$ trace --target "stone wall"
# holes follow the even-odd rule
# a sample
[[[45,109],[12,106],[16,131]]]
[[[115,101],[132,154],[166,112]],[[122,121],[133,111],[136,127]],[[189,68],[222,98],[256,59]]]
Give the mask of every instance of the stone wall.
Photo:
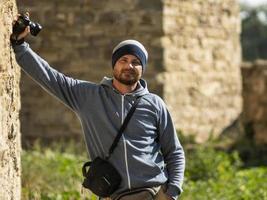
[[[32,19],[40,22],[44,28],[38,37],[30,42],[32,47],[54,67],[64,73],[73,77],[99,82],[103,76],[111,74],[110,60],[112,48],[121,40],[131,38],[139,40],[147,47],[149,54],[149,64],[145,76],[149,83],[150,91],[157,93],[164,98],[173,116],[177,129],[181,130],[186,134],[195,134],[200,142],[205,140],[210,133],[218,133],[238,116],[242,107],[241,99],[240,56],[239,34],[240,28],[238,2],[234,0],[208,1],[204,0],[193,1],[175,0],[154,0],[153,2],[144,0],[85,0],[73,1],[69,0],[59,1],[33,1],[23,0],[17,2],[21,11],[30,11]],[[37,137],[50,138],[60,134],[63,138],[77,136],[81,131],[78,121],[75,116],[59,103],[46,94],[32,81],[23,74],[22,81],[22,110],[21,115],[23,135],[29,139]]]
[[[165,0],[163,15],[163,24],[164,34],[163,38],[164,60],[164,66],[166,71],[162,79],[164,82],[164,91],[163,95],[166,102],[174,116],[176,126],[185,133],[196,135],[197,141],[203,141],[207,139],[211,133],[218,135],[222,130],[236,119],[242,110],[240,61],[241,61],[240,45],[239,41],[240,25],[238,1],[234,0],[212,1],[203,0],[191,1],[185,1]]]
[[[12,52],[9,41],[9,37],[11,29],[12,20],[16,9],[14,0],[3,0],[0,4],[0,75],[0,200],[20,200],[20,142],[19,111],[20,105],[19,82],[20,76],[19,69],[14,59],[14,55]]]
[[[267,144],[267,61],[258,60],[253,63],[243,63],[242,67],[243,83],[243,96],[244,102],[243,111],[244,109],[243,118],[243,122],[245,126],[246,130],[254,139],[256,143],[261,144]]]
[[[83,0],[75,1],[71,0],[59,1],[50,0],[44,1],[27,1],[18,1],[18,7],[20,12],[29,11],[32,19],[39,22],[43,25],[43,29],[40,33],[37,38],[29,37],[30,43],[33,49],[49,62],[51,66],[66,74],[76,78],[100,82],[104,76],[111,76],[111,56],[112,50],[116,44],[122,40],[132,38],[141,41],[147,48],[149,52],[149,64],[145,76],[149,83],[150,90],[162,95],[160,83],[153,81],[157,73],[162,71],[163,50],[161,45],[162,27],[162,5],[161,0],[154,0],[152,5],[150,2],[139,0]],[[60,103],[47,94],[23,73],[21,84],[22,101],[21,122],[23,137],[28,138],[25,142],[40,136],[43,140],[54,138],[80,138],[81,128],[76,116]]]

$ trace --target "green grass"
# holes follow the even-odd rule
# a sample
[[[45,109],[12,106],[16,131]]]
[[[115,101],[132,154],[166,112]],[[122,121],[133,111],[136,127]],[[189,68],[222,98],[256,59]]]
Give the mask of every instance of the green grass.
[[[62,152],[62,148],[41,148],[40,146],[36,146],[34,149],[27,151],[22,151],[22,200],[63,200],[92,199],[97,199],[85,190],[83,195],[81,192],[81,184],[83,179],[81,172],[81,168],[83,164],[88,158],[84,155],[74,154],[69,152],[70,148]]]
[[[184,187],[184,191],[179,200],[267,200],[267,166],[261,166],[250,168],[245,168],[237,152],[227,153],[223,151],[216,150],[210,146],[194,145],[194,148],[186,149],[186,167]],[[61,143],[46,148],[36,145],[33,149],[22,152],[22,200],[96,200],[97,198],[88,192],[81,194],[81,187],[82,179],[81,168],[83,164],[87,159],[85,148],[73,143],[69,144]]]
[[[237,153],[236,152],[229,154],[222,151],[217,151],[212,148],[200,146],[192,151],[187,152],[187,166],[185,175],[184,192],[180,199],[185,200],[240,200],[267,200],[267,167],[256,167],[245,169]]]

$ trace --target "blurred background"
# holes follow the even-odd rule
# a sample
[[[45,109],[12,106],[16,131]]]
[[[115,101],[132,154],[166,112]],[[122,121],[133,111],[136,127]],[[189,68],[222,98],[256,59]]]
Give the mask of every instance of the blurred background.
[[[229,0],[186,0],[130,0],[55,0],[37,1],[21,0],[17,2],[19,13],[29,11],[32,20],[41,24],[44,30],[35,38],[29,36],[28,40],[32,48],[57,70],[75,78],[99,82],[105,76],[111,76],[111,52],[115,45],[122,40],[131,38],[141,41],[149,52],[149,63],[144,76],[151,91],[161,96],[167,104],[175,123],[179,137],[185,149],[187,162],[184,191],[179,199],[190,200],[206,199],[210,200],[267,199],[267,82],[267,4],[263,1],[249,0],[245,1]],[[21,93],[21,110],[20,114],[23,152],[22,157],[22,199],[49,199],[53,200],[84,199],[97,199],[89,194],[81,194],[81,166],[88,158],[79,121],[73,113],[44,91],[22,72],[20,85]]]

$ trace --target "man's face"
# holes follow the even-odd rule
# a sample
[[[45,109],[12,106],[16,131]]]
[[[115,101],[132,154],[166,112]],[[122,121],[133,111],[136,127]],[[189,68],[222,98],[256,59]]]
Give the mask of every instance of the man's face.
[[[140,61],[136,56],[132,55],[125,55],[120,58],[119,58],[115,64],[113,71],[113,75],[116,80],[125,85],[132,85],[139,81],[142,75],[142,66]]]

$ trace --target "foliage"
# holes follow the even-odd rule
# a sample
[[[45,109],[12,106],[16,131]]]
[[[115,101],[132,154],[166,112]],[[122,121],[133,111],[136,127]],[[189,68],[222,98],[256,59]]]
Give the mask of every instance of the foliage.
[[[82,180],[81,171],[82,163],[86,161],[86,157],[77,154],[73,154],[69,153],[70,149],[74,149],[72,145],[68,144],[68,148],[63,152],[60,144],[57,148],[43,148],[38,145],[36,145],[34,149],[22,152],[22,199],[25,200],[42,200],[75,200],[83,198],[84,199],[89,199],[89,197],[82,197],[81,190],[81,184]]]
[[[241,9],[242,25],[241,39],[243,58],[245,60],[252,61],[256,59],[267,59],[267,53],[266,55],[267,47],[267,5],[263,6],[255,7],[249,7],[245,5],[241,5]]]
[[[187,152],[186,158],[187,160],[185,176],[189,179],[193,181],[197,181],[199,180],[206,181],[210,179],[216,179],[214,180],[221,178],[221,176],[227,176],[225,175],[232,177],[236,170],[241,166],[241,162],[238,156],[237,152],[235,152],[229,155],[222,151],[217,151],[211,147],[199,146],[199,147],[193,150]]]
[[[186,200],[195,200],[199,199],[208,200],[252,200],[250,199],[259,200],[263,200],[267,199],[267,182],[266,184],[267,176],[267,168],[255,168],[239,170],[234,173],[229,174],[225,172],[225,173],[220,174],[220,177],[216,179],[211,179],[194,181],[187,179],[184,184],[184,192],[181,199]]]
[[[179,199],[184,200],[248,200],[252,199],[257,200],[263,200],[267,199],[267,166],[263,167],[244,168],[237,152],[228,153],[221,150],[217,150],[211,142],[204,145],[198,145],[193,142],[193,146],[187,145],[193,141],[191,139],[183,139],[189,143],[184,143],[186,156],[186,167],[184,187],[184,191],[182,195]],[[81,169],[82,163],[87,160],[86,156],[75,149],[75,145],[69,145],[63,144],[53,145],[47,149],[38,145],[31,150],[23,151],[22,156],[22,200],[90,200],[98,199],[90,194],[81,195],[81,184],[82,180]]]
[[[184,193],[180,199],[185,200],[196,200],[200,199],[207,200],[251,200],[249,199],[262,200],[267,199],[267,167],[258,167],[247,169],[242,168],[242,163],[237,152],[229,153],[217,150],[209,146],[199,146],[194,149],[186,152],[187,163],[186,167],[184,189]]]
[[[244,167],[266,166],[267,166],[267,146],[263,144],[264,145],[257,144],[253,138],[254,137],[249,137],[246,135],[241,138],[240,138],[233,143],[230,149],[231,152],[233,150],[238,151],[240,157],[244,163]]]

